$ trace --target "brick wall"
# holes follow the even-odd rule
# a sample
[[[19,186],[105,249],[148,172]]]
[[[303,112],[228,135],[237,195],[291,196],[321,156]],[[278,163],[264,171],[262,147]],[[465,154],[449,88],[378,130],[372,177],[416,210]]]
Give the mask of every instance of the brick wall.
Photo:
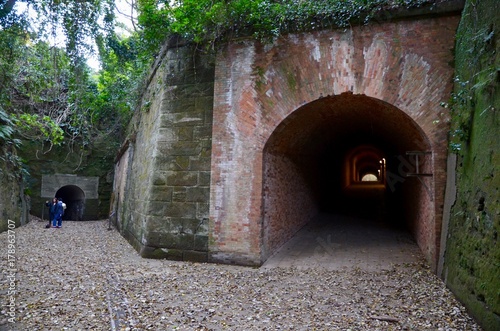
[[[328,96],[338,96],[346,92],[379,100],[400,112],[417,125],[402,137],[392,137],[407,141],[405,148],[419,147],[432,149],[432,172],[434,176],[429,184],[432,191],[432,201],[419,189],[417,196],[410,203],[419,206],[411,222],[420,246],[431,263],[435,265],[438,251],[446,170],[447,135],[449,115],[439,102],[448,100],[451,89],[453,70],[450,66],[455,32],[459,19],[458,15],[435,18],[425,18],[354,27],[345,31],[327,30],[312,33],[294,34],[279,38],[270,45],[248,40],[231,43],[219,53],[216,59],[213,139],[212,150],[212,177],[210,197],[210,256],[213,261],[260,264],[279,243],[287,240],[299,225],[294,221],[286,231],[272,221],[264,221],[271,214],[278,215],[291,204],[279,195],[289,197],[289,192],[296,190],[293,181],[281,186],[274,194],[276,202],[263,199],[269,196],[267,190],[281,179],[291,177],[293,167],[277,165],[275,170],[288,168],[268,181],[263,170],[273,157],[264,155],[266,143],[282,122],[294,122],[289,116],[299,109]],[[396,124],[402,117],[393,111],[388,119]],[[302,207],[304,214],[308,216],[314,207]],[[290,162],[281,157],[279,163]],[[341,106],[330,111],[337,112]],[[315,203],[304,203],[311,206]]]
[[[355,27],[345,30],[328,30],[283,36],[269,45],[250,40],[239,40],[228,44],[213,58],[185,45],[168,45],[153,69],[141,108],[132,122],[129,143],[118,163],[114,202],[119,228],[143,256],[176,259],[259,265],[320,211],[322,203],[335,201],[335,196],[323,198],[337,175],[324,170],[343,156],[358,134],[391,157],[388,168],[398,179],[393,207],[400,210],[430,263],[435,266],[439,244],[446,169],[446,157],[449,113],[439,105],[450,97],[453,71],[451,67],[453,42],[459,16],[424,17]],[[425,186],[415,178],[404,178],[399,166],[407,150],[430,151],[424,171],[433,173],[433,177],[424,179]],[[337,164],[333,169],[340,172],[343,166]]]

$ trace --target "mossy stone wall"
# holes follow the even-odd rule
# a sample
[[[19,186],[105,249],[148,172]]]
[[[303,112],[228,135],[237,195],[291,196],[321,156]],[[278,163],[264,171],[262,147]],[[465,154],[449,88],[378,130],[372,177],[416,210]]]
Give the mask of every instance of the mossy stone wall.
[[[41,217],[44,210],[44,218],[47,219],[48,213],[43,203],[48,199],[41,196],[42,175],[67,174],[94,177],[99,177],[98,199],[86,199],[83,220],[107,218],[110,208],[110,199],[112,190],[114,161],[120,140],[112,137],[108,137],[87,148],[83,148],[78,144],[71,144],[68,139],[60,146],[51,146],[34,141],[23,141],[19,154],[25,161],[29,174],[26,187],[30,196],[31,204],[30,214]]]
[[[214,81],[214,55],[201,52],[191,45],[179,44],[174,37],[162,51],[151,71],[147,87],[143,94],[140,110],[136,112],[130,126],[130,135],[119,156],[115,171],[115,186],[113,202],[113,209],[116,215],[113,220],[119,230],[139,252],[141,256],[151,258],[166,258],[174,260],[207,261],[210,182],[211,146]]]
[[[481,324],[485,330],[500,330],[500,248],[498,235],[500,231],[500,158],[498,153],[500,149],[499,129],[500,97],[500,17],[498,13],[498,0],[466,1],[461,23],[457,32],[456,47],[456,76],[455,91],[451,100],[452,113],[451,150],[458,154],[456,174],[457,194],[455,203],[451,209],[443,275],[447,284]]]
[[[28,220],[28,202],[23,191],[23,183],[16,177],[12,175],[10,170],[4,165],[1,165],[0,178],[0,233],[9,230],[9,220],[13,221],[16,227],[26,223]]]

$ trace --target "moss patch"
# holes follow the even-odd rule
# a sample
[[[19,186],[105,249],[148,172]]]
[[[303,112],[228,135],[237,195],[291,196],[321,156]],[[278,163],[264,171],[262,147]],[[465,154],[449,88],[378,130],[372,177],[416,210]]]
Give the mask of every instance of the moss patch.
[[[498,153],[500,149],[499,130],[500,92],[500,59],[498,50],[500,30],[500,18],[492,9],[497,4],[496,0],[467,1],[457,35],[456,62],[456,83],[452,103],[452,114],[451,149],[460,154],[457,169],[457,198],[451,213],[445,260],[445,272],[448,285],[486,330],[500,330],[500,247],[498,243],[498,234],[500,230],[500,174],[498,170],[500,159]]]

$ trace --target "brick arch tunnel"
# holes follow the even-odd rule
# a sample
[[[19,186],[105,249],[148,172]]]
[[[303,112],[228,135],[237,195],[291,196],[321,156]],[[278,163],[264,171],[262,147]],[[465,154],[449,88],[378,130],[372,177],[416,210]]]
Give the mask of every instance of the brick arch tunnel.
[[[55,195],[56,197],[61,199],[67,206],[67,207],[63,216],[63,220],[81,221],[84,219],[85,203],[85,194],[83,190],[79,187],[75,185],[65,185],[58,189]]]
[[[345,94],[324,97],[304,105],[288,116],[274,131],[265,145],[263,156],[263,211],[262,244],[265,258],[274,252],[308,221],[321,213],[344,214],[383,222],[392,226],[409,229],[423,251],[433,242],[428,230],[433,226],[434,214],[429,187],[432,183],[427,179],[416,176],[416,172],[432,173],[432,165],[429,160],[431,148],[429,140],[416,122],[398,108],[383,101],[363,95]]]

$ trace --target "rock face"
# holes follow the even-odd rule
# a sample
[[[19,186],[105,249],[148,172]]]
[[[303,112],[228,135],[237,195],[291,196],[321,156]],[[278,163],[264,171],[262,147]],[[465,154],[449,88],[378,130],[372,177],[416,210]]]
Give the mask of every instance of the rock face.
[[[48,219],[48,210],[44,205],[46,201],[56,196],[60,197],[69,206],[63,218],[74,221],[105,219],[109,215],[110,198],[112,189],[113,169],[114,160],[119,143],[115,137],[108,137],[103,141],[96,141],[91,148],[81,148],[67,144],[51,147],[36,141],[23,141],[19,153],[25,161],[30,176],[26,179],[31,201],[30,213],[36,216]]]
[[[355,212],[367,205],[366,197],[375,196],[367,187],[346,195],[343,185],[358,176],[347,165],[358,161],[345,159],[362,146],[362,150],[376,150],[384,165],[376,196],[366,214],[388,215],[386,219],[409,228],[434,270],[438,264],[446,177],[447,143],[450,114],[440,103],[449,99],[452,88],[454,36],[460,19],[460,11],[455,9],[438,15],[426,14],[342,30],[327,30],[283,36],[266,45],[249,39],[230,42],[215,55],[202,53],[191,46],[172,39],[162,51],[150,75],[141,105],[130,125],[130,134],[117,157],[112,202],[113,220],[121,231],[144,257],[260,265],[306,223],[321,211],[344,212],[347,207]]]
[[[499,110],[500,106],[500,58],[499,54],[500,36],[500,15],[490,9],[498,7],[498,1],[492,0],[477,2],[470,1],[466,3],[457,35],[457,45],[455,55],[456,77],[455,91],[452,97],[452,145],[457,155],[452,179],[456,180],[455,193],[449,207],[449,217],[448,232],[442,276],[451,289],[481,323],[484,330],[500,330],[500,248],[498,236],[500,229],[500,141],[498,137],[500,122]]]
[[[10,172],[6,167],[2,167],[0,174],[0,215],[1,219],[0,224],[0,232],[3,232],[13,228],[13,226],[18,226],[23,225],[28,222],[29,199],[24,194],[22,181],[13,176],[9,176]]]

